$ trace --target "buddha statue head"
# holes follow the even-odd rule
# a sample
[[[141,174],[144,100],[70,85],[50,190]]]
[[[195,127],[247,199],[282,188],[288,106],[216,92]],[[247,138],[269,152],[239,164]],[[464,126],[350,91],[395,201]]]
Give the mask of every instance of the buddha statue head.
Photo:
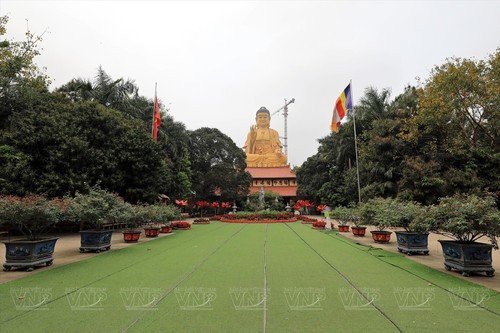
[[[269,128],[270,124],[270,113],[268,109],[263,106],[256,112],[256,123],[259,128]]]

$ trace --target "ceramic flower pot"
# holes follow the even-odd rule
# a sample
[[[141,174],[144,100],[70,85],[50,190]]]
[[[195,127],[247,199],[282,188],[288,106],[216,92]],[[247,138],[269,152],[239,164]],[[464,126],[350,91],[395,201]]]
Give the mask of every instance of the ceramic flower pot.
[[[399,253],[400,252],[408,254],[406,255],[419,254],[429,255],[428,242],[428,233],[424,233],[401,231],[396,231],[397,245]]]
[[[492,266],[492,251],[493,245],[476,242],[463,242],[443,240],[438,240],[441,244],[445,261],[444,266],[447,271],[454,269],[461,271],[463,276],[468,276],[473,272],[485,272],[490,277],[494,276],[495,271]]]
[[[87,230],[83,231],[80,231],[81,241],[80,252],[91,251],[98,253],[103,250],[109,250],[111,247],[112,230]]]
[[[44,264],[48,266],[52,265],[53,261],[53,255],[55,247],[55,244],[58,238],[45,238],[47,239],[35,240],[23,240],[5,241],[4,243],[6,247],[6,261],[4,265],[4,271],[8,271],[14,267],[19,267],[26,268],[27,271],[32,271],[36,266]]]

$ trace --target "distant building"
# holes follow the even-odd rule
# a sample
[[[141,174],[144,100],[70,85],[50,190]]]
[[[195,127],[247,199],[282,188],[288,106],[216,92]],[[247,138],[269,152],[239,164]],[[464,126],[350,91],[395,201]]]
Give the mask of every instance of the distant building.
[[[265,191],[271,191],[283,197],[285,202],[289,202],[291,200],[295,200],[297,191],[297,182],[296,175],[292,171],[289,166],[273,167],[247,167],[246,170],[252,177],[252,185],[250,188],[250,193],[258,193],[261,187],[263,187]]]

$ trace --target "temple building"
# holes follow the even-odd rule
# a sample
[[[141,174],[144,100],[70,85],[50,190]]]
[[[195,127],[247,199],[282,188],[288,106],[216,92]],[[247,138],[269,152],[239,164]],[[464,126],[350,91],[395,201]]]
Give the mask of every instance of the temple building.
[[[246,170],[252,175],[252,185],[250,188],[250,193],[254,193],[259,192],[261,187],[263,187],[264,191],[271,191],[278,194],[283,197],[285,202],[288,202],[295,199],[297,191],[297,182],[295,173],[292,172],[289,165],[285,166],[277,167],[247,167]]]

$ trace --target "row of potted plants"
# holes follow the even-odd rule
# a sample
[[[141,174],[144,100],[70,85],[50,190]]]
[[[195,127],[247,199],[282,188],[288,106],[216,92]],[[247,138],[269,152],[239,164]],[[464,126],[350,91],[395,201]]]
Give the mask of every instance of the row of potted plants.
[[[428,238],[429,232],[440,234],[450,238],[450,240],[439,240],[443,250],[446,270],[455,269],[461,271],[463,275],[467,276],[472,272],[484,272],[489,276],[493,276],[494,270],[491,265],[492,261],[491,252],[493,248],[498,249],[496,237],[500,236],[500,215],[495,197],[490,194],[477,195],[473,194],[457,194],[450,197],[442,198],[437,205],[423,206],[413,202],[408,202],[391,199],[373,199],[356,207],[339,207],[334,210],[332,216],[339,222],[339,230],[350,223],[354,235],[363,236],[367,225],[375,226],[375,230],[371,231],[374,242],[389,242],[391,233],[387,228],[400,227],[402,231],[395,231],[397,240],[398,251],[409,255],[418,253],[428,254]],[[481,239],[488,243],[477,242]]]
[[[50,265],[54,262],[52,256],[57,238],[43,238],[42,235],[51,230],[59,223],[77,225],[81,235],[80,252],[91,251],[98,252],[111,249],[112,230],[103,230],[107,227],[125,226],[124,237],[125,242],[138,241],[142,226],[147,237],[154,236],[154,232],[149,233],[148,229],[157,229],[180,217],[180,212],[178,208],[164,205],[131,205],[118,196],[96,186],[88,189],[87,193],[78,193],[73,197],[68,197],[61,199],[49,199],[42,195],[29,195],[24,197],[10,196],[0,196],[0,223],[3,227],[12,229],[24,235],[23,239],[4,242],[6,246],[6,261],[3,266],[6,271],[14,267],[22,267],[30,271],[36,266],[43,264]]]

